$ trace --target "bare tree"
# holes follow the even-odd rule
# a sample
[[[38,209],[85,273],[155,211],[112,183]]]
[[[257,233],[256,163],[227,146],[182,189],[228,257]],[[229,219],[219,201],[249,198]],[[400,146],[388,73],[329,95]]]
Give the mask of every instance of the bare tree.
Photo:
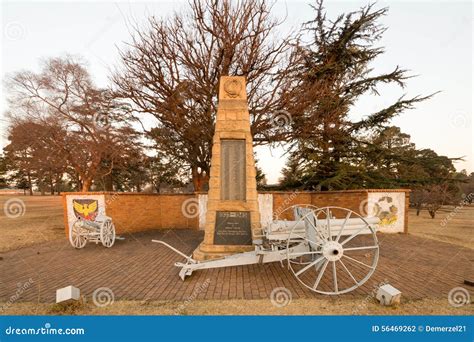
[[[48,147],[52,154],[60,154],[63,161],[72,167],[77,173],[83,191],[89,191],[92,182],[98,171],[102,162],[106,157],[110,162],[108,172],[112,169],[114,159],[120,155],[120,144],[128,142],[132,144],[134,131],[126,120],[129,111],[111,95],[109,91],[99,89],[94,86],[88,73],[81,61],[71,57],[49,59],[44,62],[40,73],[25,71],[14,74],[8,81],[10,92],[9,102],[10,108],[10,117],[13,125],[17,120],[29,121],[47,128],[46,133],[31,140],[31,144],[42,144]]]
[[[284,132],[272,126],[272,114],[283,108],[278,88],[283,79],[287,54],[291,48],[287,37],[275,39],[277,29],[280,23],[270,15],[271,7],[265,1],[191,0],[189,12],[177,13],[168,19],[149,18],[147,28],[134,27],[132,35],[132,40],[127,50],[121,52],[122,65],[113,78],[120,96],[131,99],[138,114],[152,114],[157,120],[157,126],[147,132],[156,144],[156,149],[171,159],[177,159],[190,167],[195,190],[201,190],[209,178],[210,158],[217,102],[218,84],[221,75],[243,75],[247,77],[249,105],[255,144],[260,144],[284,138]]]

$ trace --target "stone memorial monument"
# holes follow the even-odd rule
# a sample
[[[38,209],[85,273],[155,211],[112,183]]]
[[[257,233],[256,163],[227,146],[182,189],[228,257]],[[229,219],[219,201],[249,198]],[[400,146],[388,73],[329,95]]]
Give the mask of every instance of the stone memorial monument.
[[[222,76],[220,80],[219,91],[219,99],[212,150],[208,199],[204,240],[194,252],[192,257],[198,260],[214,259],[238,252],[253,250],[253,243],[261,235],[256,183],[256,174],[249,114],[247,101],[245,77]]]

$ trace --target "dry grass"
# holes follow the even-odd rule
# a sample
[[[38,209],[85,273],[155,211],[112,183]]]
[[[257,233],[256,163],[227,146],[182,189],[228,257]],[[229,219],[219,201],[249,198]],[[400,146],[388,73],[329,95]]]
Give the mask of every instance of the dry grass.
[[[458,207],[455,213],[454,207],[445,206],[436,213],[436,218],[432,220],[426,210],[421,211],[420,216],[416,216],[416,209],[410,209],[409,214],[409,233],[415,235],[422,237],[450,243],[473,249],[474,249],[474,206],[468,206]]]
[[[65,238],[64,230],[63,211],[61,200],[61,196],[12,196],[0,195],[0,232],[2,237],[0,240],[0,253],[39,243],[45,242],[57,239]],[[9,199],[16,199],[23,202],[24,214],[14,218],[6,216],[4,211],[6,203]]]
[[[270,300],[226,300],[224,306],[222,301],[210,300],[193,301],[189,303],[167,301],[119,301],[105,307],[97,307],[90,303],[78,305],[66,306],[59,308],[56,304],[18,303],[4,309],[0,314],[11,315],[56,315],[60,314],[89,315],[470,315],[474,314],[474,308],[472,304],[456,308],[449,305],[447,299],[425,299],[416,301],[404,302],[397,306],[391,307],[383,307],[372,300],[356,299],[335,299],[300,299],[291,301],[287,306],[281,308],[273,306]]]

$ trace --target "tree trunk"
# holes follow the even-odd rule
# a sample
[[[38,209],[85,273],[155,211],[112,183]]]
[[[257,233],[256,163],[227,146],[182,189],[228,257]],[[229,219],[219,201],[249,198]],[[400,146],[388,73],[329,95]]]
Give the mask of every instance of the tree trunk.
[[[416,205],[416,209],[417,209],[416,214],[418,217],[421,211],[422,207],[422,206],[421,202],[418,202]]]
[[[60,175],[56,175],[54,182],[55,190],[56,190],[56,194],[59,195],[61,194],[62,174],[58,174]]]
[[[77,172],[79,172],[82,183],[82,192],[86,192],[90,191],[91,186],[93,182],[93,180],[96,175],[97,170],[99,165],[101,161],[101,159],[99,155],[97,155],[89,166],[87,170],[88,171],[81,172],[81,170],[77,168],[76,169]]]
[[[82,187],[81,191],[84,192],[88,192],[92,184],[92,179],[88,178],[84,179],[82,179]]]
[[[204,171],[199,172],[196,167],[192,167],[192,178],[194,189],[194,191],[198,192],[200,191],[204,191],[204,186],[208,184],[209,180],[209,177],[208,172]]]
[[[429,206],[428,211],[432,219],[434,219],[436,214],[436,211],[441,207],[439,206],[435,204],[436,205],[430,205],[430,208]]]
[[[32,197],[33,193],[32,186],[31,176],[29,172],[27,174],[27,178],[29,189],[29,193]]]
[[[53,177],[51,174],[50,179],[50,194],[53,195],[55,194],[54,182],[53,181]]]
[[[77,191],[82,188],[82,181],[78,173],[76,176],[76,180],[77,184],[76,189]]]
[[[113,186],[113,177],[111,173],[110,173],[106,175],[104,180],[105,190],[106,191],[114,191]]]

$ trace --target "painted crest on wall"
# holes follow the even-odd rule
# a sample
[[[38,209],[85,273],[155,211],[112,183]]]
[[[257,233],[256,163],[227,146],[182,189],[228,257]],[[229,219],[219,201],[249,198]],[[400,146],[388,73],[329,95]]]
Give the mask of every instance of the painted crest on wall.
[[[72,199],[74,213],[77,218],[79,218],[90,221],[94,221],[97,216],[98,212],[98,200],[90,199]]]
[[[67,217],[68,225],[70,228],[77,219],[81,219],[91,221],[95,221],[95,220],[99,214],[105,215],[105,199],[104,195],[84,195],[70,194],[72,195],[66,195]]]
[[[379,197],[378,202],[376,202],[374,206],[374,210],[377,216],[381,220],[379,224],[383,226],[392,225],[397,222],[398,216],[397,214],[399,209],[398,209],[397,205],[394,200],[392,196],[384,196],[380,198]]]
[[[391,232],[389,233],[404,232],[405,200],[405,192],[370,192],[368,195],[368,210],[369,216],[377,216],[380,220],[379,228],[378,230],[382,232]]]

